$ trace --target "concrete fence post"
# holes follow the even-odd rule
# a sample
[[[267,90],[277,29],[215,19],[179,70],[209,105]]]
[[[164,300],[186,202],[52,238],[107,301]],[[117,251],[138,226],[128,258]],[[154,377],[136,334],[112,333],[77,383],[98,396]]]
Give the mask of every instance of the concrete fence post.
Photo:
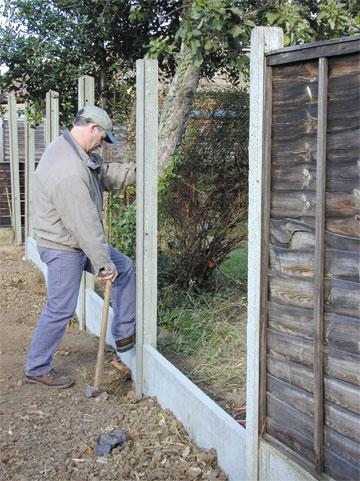
[[[29,122],[26,117],[25,123],[25,127],[24,131],[25,137],[25,239],[32,236],[32,206],[33,188],[33,184],[35,169],[35,128]]]
[[[18,140],[17,109],[15,94],[11,93],[8,98],[8,122],[9,130],[10,152],[11,185],[11,211],[12,226],[14,233],[15,244],[21,244],[22,240],[21,210],[20,193],[19,157]]]
[[[80,286],[77,308],[77,315],[79,322],[79,328],[81,331],[86,330],[86,290],[88,289],[95,290],[95,276],[88,272],[84,272],[82,278]],[[93,77],[86,75],[78,78],[78,111],[87,104],[95,104],[95,81]]]
[[[283,33],[280,28],[264,27],[257,27],[252,30],[251,41],[250,78],[250,119],[249,142],[249,189],[248,232],[248,314],[247,341],[247,412],[246,447],[247,481],[258,481],[259,445],[259,373],[260,353],[261,278],[262,238],[262,217],[263,205],[262,201],[263,191],[264,147],[264,126],[266,69],[265,54],[269,51],[283,47]]]
[[[0,114],[0,163],[4,162],[4,121],[3,116],[4,115]]]
[[[45,148],[55,139],[59,136],[59,93],[53,90],[49,90],[46,95],[46,110],[45,133]]]
[[[137,321],[136,334],[137,338],[136,351],[136,395],[139,400],[142,396],[144,379],[143,374],[143,347],[146,343],[156,348],[157,300],[157,193],[158,171],[158,65],[156,60],[137,60],[136,65],[136,155],[137,174],[136,183],[137,188],[136,197],[136,270],[137,274],[136,283],[137,296],[136,317]]]
[[[79,110],[88,104],[95,104],[95,80],[92,76],[85,75],[78,78],[78,110]]]

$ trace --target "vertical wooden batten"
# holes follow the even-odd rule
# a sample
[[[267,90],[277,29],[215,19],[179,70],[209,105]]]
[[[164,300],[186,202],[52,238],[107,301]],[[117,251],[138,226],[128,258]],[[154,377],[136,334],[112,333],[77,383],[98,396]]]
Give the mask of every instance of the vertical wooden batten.
[[[264,432],[266,420],[266,402],[267,380],[267,316],[268,294],[269,247],[270,223],[271,187],[271,143],[272,121],[272,67],[265,65],[264,99],[265,97],[264,112],[264,133],[263,156],[264,161],[263,168],[262,221],[261,274],[262,284],[261,290],[260,333],[260,391],[259,420],[259,434]]]
[[[315,230],[314,309],[315,336],[314,377],[314,435],[315,467],[318,472],[322,472],[324,464],[323,442],[324,434],[324,351],[323,347],[324,329],[323,309],[324,297],[324,250],[325,220],[326,166],[327,115],[328,65],[327,58],[319,58],[318,110],[317,135],[317,156],[316,179],[316,197]]]

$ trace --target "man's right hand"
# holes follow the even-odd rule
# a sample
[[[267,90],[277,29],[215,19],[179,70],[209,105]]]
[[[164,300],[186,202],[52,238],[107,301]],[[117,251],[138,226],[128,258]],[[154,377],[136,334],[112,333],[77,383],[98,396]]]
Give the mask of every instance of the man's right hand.
[[[105,282],[108,280],[110,280],[113,284],[116,279],[118,275],[118,273],[115,267],[114,266],[112,270],[107,270],[104,268],[99,270],[98,279],[99,279],[104,282]]]

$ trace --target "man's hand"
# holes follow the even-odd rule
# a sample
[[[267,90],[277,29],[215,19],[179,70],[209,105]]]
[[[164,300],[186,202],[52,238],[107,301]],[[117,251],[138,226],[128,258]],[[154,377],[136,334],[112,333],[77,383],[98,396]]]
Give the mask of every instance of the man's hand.
[[[118,273],[115,267],[115,265],[111,270],[109,269],[102,268],[99,272],[98,277],[101,281],[105,282],[108,280],[110,280],[113,284],[116,279],[118,275]]]

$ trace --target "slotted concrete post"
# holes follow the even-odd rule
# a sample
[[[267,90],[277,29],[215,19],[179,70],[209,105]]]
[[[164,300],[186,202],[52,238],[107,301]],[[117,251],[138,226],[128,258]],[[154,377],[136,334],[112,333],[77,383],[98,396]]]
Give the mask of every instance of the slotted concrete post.
[[[29,122],[26,117],[25,124],[25,238],[32,236],[32,208],[33,188],[33,184],[35,169],[35,128]]]
[[[77,308],[76,312],[79,322],[79,330],[86,330],[86,290],[88,289],[95,290],[95,276],[85,271],[82,276],[79,293]],[[78,110],[82,109],[86,104],[95,104],[95,78],[85,75],[78,78]]]
[[[85,105],[90,104],[95,104],[95,79],[89,75],[85,75],[78,78],[78,110],[82,109]]]
[[[46,110],[45,133],[45,148],[54,140],[59,136],[59,93],[53,90],[49,90],[46,94]]]
[[[146,343],[156,348],[157,300],[157,193],[158,171],[158,64],[156,60],[137,60],[136,65],[136,162],[137,169],[136,188],[136,284],[137,296],[136,317],[137,321],[136,332],[136,395],[138,399],[142,398],[144,381],[143,372],[143,347]]]
[[[263,175],[264,128],[265,92],[265,52],[283,47],[283,33],[280,28],[262,27],[257,27],[252,30],[251,41],[250,78],[250,119],[249,142],[249,198],[248,221],[248,318],[247,337],[247,409],[246,432],[246,447],[247,481],[258,481],[259,437],[259,373],[260,351],[260,324],[261,260],[262,254],[261,250]]]
[[[9,130],[10,152],[11,185],[11,216],[15,242],[17,244],[21,244],[22,240],[21,212],[20,191],[19,157],[18,140],[17,113],[17,108],[15,94],[11,93],[8,98],[8,122]]]

